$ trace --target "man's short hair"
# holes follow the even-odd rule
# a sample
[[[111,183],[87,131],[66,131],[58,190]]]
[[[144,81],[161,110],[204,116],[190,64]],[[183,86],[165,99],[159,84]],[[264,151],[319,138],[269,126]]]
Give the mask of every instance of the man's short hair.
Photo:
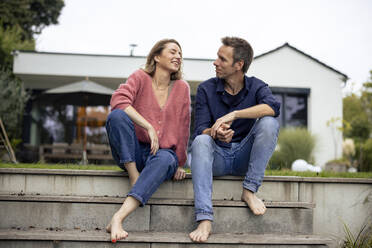
[[[235,63],[243,59],[244,63],[242,70],[245,74],[246,73],[253,59],[253,50],[250,44],[245,40],[241,38],[235,37],[225,37],[221,39],[223,45],[232,47],[233,49],[233,59],[234,59],[233,63]]]

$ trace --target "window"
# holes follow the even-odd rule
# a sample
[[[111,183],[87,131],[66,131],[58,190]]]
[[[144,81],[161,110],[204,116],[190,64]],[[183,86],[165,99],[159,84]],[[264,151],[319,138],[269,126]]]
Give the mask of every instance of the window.
[[[281,127],[286,127],[290,126],[295,127],[307,127],[308,121],[308,110],[307,103],[308,97],[310,93],[310,89],[304,88],[289,88],[275,87],[271,87],[273,94],[276,98],[281,104],[281,113],[278,119]]]

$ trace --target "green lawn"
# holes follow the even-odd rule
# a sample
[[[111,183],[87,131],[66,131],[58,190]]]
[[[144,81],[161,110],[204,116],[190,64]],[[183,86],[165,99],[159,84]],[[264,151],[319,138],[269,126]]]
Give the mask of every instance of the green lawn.
[[[27,163],[16,164],[4,163],[0,163],[0,168],[26,168],[49,169],[63,169],[86,170],[111,170],[122,171],[119,167],[115,165],[88,165],[66,164],[45,164],[37,163],[33,164]],[[265,175],[268,176],[287,176],[310,177],[320,177],[355,178],[372,178],[372,172],[345,173],[323,172],[319,173],[311,172],[296,172],[288,170],[280,170],[282,171],[274,170],[266,170]],[[190,172],[189,168],[186,172]]]
[[[298,172],[287,170],[267,170],[265,173],[266,176],[288,176],[309,177],[324,177],[345,178],[371,178],[372,180],[372,172],[365,172],[349,173],[345,172],[343,173],[339,173],[331,172],[327,171],[319,173],[313,172]]]

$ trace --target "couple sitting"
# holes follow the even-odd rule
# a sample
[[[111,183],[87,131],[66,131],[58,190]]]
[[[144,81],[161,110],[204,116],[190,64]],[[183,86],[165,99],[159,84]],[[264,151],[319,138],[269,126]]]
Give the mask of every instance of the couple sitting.
[[[279,115],[280,104],[276,101],[267,84],[257,78],[244,76],[253,58],[253,50],[247,41],[234,37],[226,37],[221,40],[223,44],[219,49],[214,64],[217,77],[209,79],[199,85],[196,96],[195,121],[195,138],[192,145],[192,156],[191,167],[194,192],[196,221],[199,223],[197,229],[188,235],[195,242],[205,242],[210,234],[213,218],[212,195],[212,176],[233,175],[245,176],[242,187],[242,198],[255,215],[263,215],[266,210],[264,203],[255,195],[261,184],[266,166],[276,146],[279,125],[275,117]],[[157,42],[148,54],[145,68],[136,71],[114,93],[111,100],[112,111],[108,116],[106,127],[113,156],[118,165],[127,171],[132,188],[120,209],[114,214],[107,228],[113,242],[125,238],[129,235],[122,227],[123,220],[139,206],[143,206],[163,182],[170,179],[183,180],[186,174],[182,167],[186,161],[186,153],[189,136],[190,116],[190,92],[188,84],[181,79],[182,53],[180,44],[176,40],[168,39]]]

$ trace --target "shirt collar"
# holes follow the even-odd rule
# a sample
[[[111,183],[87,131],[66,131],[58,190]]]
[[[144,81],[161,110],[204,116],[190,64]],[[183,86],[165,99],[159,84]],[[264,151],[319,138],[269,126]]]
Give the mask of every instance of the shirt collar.
[[[225,91],[224,86],[224,81],[225,83],[224,79],[218,78],[217,79],[216,92],[221,93]]]
[[[225,83],[224,79],[218,78],[217,77],[217,81],[216,92],[217,92],[221,93],[225,91],[224,87],[224,83]],[[251,85],[251,80],[249,80],[250,78],[245,75],[244,78],[245,87],[244,87],[247,92],[249,91],[250,83]]]
[[[245,88],[248,93],[251,83],[251,78],[250,78],[245,75],[244,77],[245,87]]]

